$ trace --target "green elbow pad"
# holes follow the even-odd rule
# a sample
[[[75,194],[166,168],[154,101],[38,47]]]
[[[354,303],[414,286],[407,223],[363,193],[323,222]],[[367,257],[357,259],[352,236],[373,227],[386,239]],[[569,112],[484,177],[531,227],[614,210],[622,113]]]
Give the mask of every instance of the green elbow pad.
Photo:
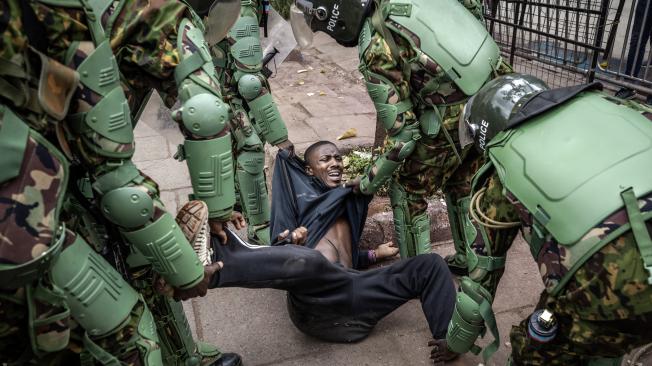
[[[170,214],[165,212],[157,221],[139,230],[122,233],[126,240],[140,252],[160,275],[172,286],[182,288],[191,288],[203,279],[203,267],[194,251]]]
[[[231,211],[236,201],[235,196],[234,172],[231,145],[231,135],[227,134],[224,136],[208,140],[185,140],[183,150],[189,171],[195,199],[204,200],[208,206],[210,218],[221,218],[230,217]]]
[[[273,145],[278,144],[288,139],[288,131],[277,107],[270,93],[266,93],[253,100],[249,101],[248,103],[254,118],[254,126],[258,133],[260,135],[268,142]]]
[[[387,159],[385,155],[379,157],[374,164],[376,171],[375,175],[370,180],[371,171],[361,179],[360,187],[361,192],[368,195],[373,194],[389,179],[397,168],[401,165],[401,161],[395,161]]]
[[[63,290],[72,315],[79,324],[87,331],[89,335],[95,337],[108,334],[121,326],[128,320],[131,310],[138,301],[138,294],[107,261],[94,251],[81,237],[78,235],[74,243],[62,251],[51,268],[51,277],[54,284]]]

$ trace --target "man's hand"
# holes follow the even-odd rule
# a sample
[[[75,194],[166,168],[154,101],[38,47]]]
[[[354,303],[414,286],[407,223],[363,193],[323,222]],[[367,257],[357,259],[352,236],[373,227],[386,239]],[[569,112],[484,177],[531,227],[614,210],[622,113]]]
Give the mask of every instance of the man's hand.
[[[446,339],[430,340],[427,346],[433,347],[430,357],[433,361],[435,365],[443,365],[444,363],[453,360],[460,355],[449,350],[447,344]]]
[[[292,142],[288,139],[276,145],[278,148],[283,150],[288,151],[288,152],[290,156],[294,156],[295,154],[294,146]]]
[[[385,259],[386,258],[395,256],[399,251],[398,247],[391,241],[380,245],[375,249],[376,255],[377,260]]]
[[[284,240],[289,237],[291,244],[301,245],[305,244],[307,238],[308,232],[307,228],[303,227],[299,227],[290,233],[290,231],[286,230],[278,235],[277,242],[280,242]]]
[[[354,194],[359,194],[361,193],[360,189],[361,177],[358,177],[354,179],[346,182],[343,186],[346,188],[352,188]]]
[[[184,301],[191,298],[198,297],[202,297],[207,294],[208,286],[213,275],[217,272],[223,268],[223,262],[220,261],[204,267],[204,278],[198,284],[193,287],[188,289],[184,289],[174,288],[173,297],[176,301]]]
[[[209,219],[209,224],[211,232],[214,235],[219,239],[222,244],[226,244],[227,240],[227,236],[225,230],[228,222],[231,222],[236,230],[244,229],[246,225],[244,218],[240,212],[233,211],[232,215],[229,221],[222,221],[214,219]]]

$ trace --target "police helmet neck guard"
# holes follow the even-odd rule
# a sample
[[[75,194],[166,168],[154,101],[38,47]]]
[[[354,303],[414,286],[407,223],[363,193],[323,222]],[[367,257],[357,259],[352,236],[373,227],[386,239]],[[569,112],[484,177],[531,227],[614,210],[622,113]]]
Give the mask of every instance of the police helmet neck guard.
[[[460,131],[464,136],[460,136],[462,144],[466,141],[474,143],[476,148],[483,153],[488,143],[499,133],[508,128],[510,119],[527,101],[542,91],[549,89],[545,82],[533,76],[521,74],[508,74],[495,79],[489,82],[480,89],[477,94],[468,101],[461,118],[464,123],[460,123]]]
[[[313,32],[321,31],[326,33],[343,46],[351,47],[357,45],[360,32],[366,18],[370,13],[373,0],[295,0],[295,7],[302,11],[306,22]]]

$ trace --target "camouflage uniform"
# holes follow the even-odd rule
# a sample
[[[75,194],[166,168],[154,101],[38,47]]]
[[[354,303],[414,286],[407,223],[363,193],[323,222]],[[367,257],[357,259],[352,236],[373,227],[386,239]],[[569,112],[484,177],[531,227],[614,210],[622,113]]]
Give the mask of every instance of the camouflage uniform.
[[[73,244],[75,238],[86,241],[101,254],[113,253],[114,264],[147,298],[133,308],[131,317],[118,332],[92,341],[127,364],[142,364],[145,342],[128,349],[124,348],[139,332],[137,319],[151,316],[147,304],[165,303],[177,312],[177,324],[168,316],[157,318],[158,330],[164,341],[170,342],[164,355],[166,365],[178,362],[177,358],[196,357],[196,346],[173,344],[188,341],[175,339],[174,330],[188,326],[179,303],[168,301],[152,291],[152,267],[139,256],[129,265],[134,269],[126,270],[125,259],[115,255],[125,243],[116,226],[103,217],[99,208],[100,197],[107,192],[100,182],[113,173],[125,186],[144,193],[153,200],[152,221],[168,215],[160,200],[157,184],[132,166],[133,141],[122,142],[109,139],[75,119],[75,114],[87,112],[103,100],[103,96],[81,84],[71,93],[70,114],[67,113],[66,87],[77,87],[70,74],[77,70],[82,79],[90,75],[84,68],[84,62],[95,47],[94,42],[97,32],[83,7],[58,5],[54,2],[7,0],[0,2],[2,42],[0,46],[0,60],[4,66],[1,72],[3,91],[0,95],[0,104],[12,104],[12,110],[30,125],[30,137],[23,164],[34,163],[21,169],[20,178],[1,185],[0,209],[3,242],[0,246],[0,263],[21,264],[38,257],[56,237],[64,237],[58,223],[65,222],[68,229],[63,248]],[[192,26],[188,25],[178,34],[180,21],[193,16],[184,3],[176,1],[110,1],[98,17],[109,41],[110,51],[115,57],[120,73],[118,80],[129,102],[117,122],[137,120],[138,112],[154,87],[169,107],[178,98],[188,98],[192,93],[177,96],[177,92],[190,93],[175,81],[175,71],[185,58],[198,50],[190,35]],[[20,357],[20,364],[34,359],[29,350],[29,334],[24,326],[16,327],[27,322],[26,299],[30,292],[27,287],[1,291],[0,334],[0,359],[5,363]],[[39,326],[36,337],[45,339],[45,351],[37,356],[66,364],[67,355],[49,354],[47,349],[62,349],[61,344],[51,348],[46,345],[61,339],[67,341],[71,327],[68,316],[55,321],[47,327]],[[68,76],[59,80],[55,71],[47,75],[47,89],[52,94],[21,101],[20,94],[40,90],[33,80],[39,80],[39,54],[51,59],[51,67]],[[196,69],[189,74],[197,84],[219,96],[219,86],[216,80],[202,69]],[[41,305],[36,297],[37,318],[57,314],[56,297]],[[73,341],[68,344],[68,350],[78,354],[85,334],[81,326],[73,330]],[[232,215],[229,207],[211,214],[212,218],[226,220]],[[100,87],[114,81],[104,70],[92,71],[100,74]],[[42,43],[36,52],[27,48],[36,34]],[[53,291],[53,285],[43,277],[35,286]],[[181,126],[187,139],[206,139]],[[133,137],[132,127],[114,123],[110,129],[126,129]],[[25,9],[29,9],[35,22],[25,25]],[[118,178],[122,168],[130,170],[129,179]],[[60,168],[72,162],[70,177]],[[157,349],[158,338],[154,335],[148,346]],[[217,132],[216,136],[228,136],[227,128]],[[22,244],[17,250],[13,243],[19,237]],[[46,136],[34,143],[32,135]],[[125,258],[131,249],[123,247]],[[181,349],[184,355],[173,354]]]
[[[459,116],[469,96],[464,93],[447,74],[443,68],[431,59],[424,63],[408,41],[388,27],[393,39],[389,43],[372,23],[373,13],[366,22],[371,31],[369,43],[361,41],[368,35],[361,35],[359,45],[360,64],[359,69],[364,77],[380,118],[384,114],[378,105],[409,106],[398,110],[393,126],[387,130],[388,137],[385,142],[384,151],[390,160],[402,163],[394,172],[390,182],[390,196],[394,213],[395,235],[403,258],[430,252],[429,219],[426,214],[427,199],[441,188],[445,193],[449,208],[449,215],[456,215],[453,208],[459,199],[469,193],[471,177],[482,163],[482,157],[469,149],[461,150],[458,137],[458,124]],[[419,118],[436,108],[441,119],[440,127],[434,131],[426,131]],[[417,142],[414,150],[401,161],[397,157],[408,143],[396,136],[412,134],[411,140]],[[481,4],[474,1],[460,1],[479,21],[483,21]],[[291,1],[271,0],[273,7],[284,17],[288,18]],[[511,72],[510,66],[501,61],[494,70],[494,76]],[[376,100],[377,91],[390,86],[386,100]],[[368,174],[370,185],[379,185],[374,180],[376,171],[370,168]],[[377,12],[387,1],[377,0],[373,12]],[[461,241],[461,235],[453,228],[456,244]],[[413,35],[416,40],[424,35]],[[397,47],[393,52],[391,42]]]
[[[536,259],[546,289],[542,293],[537,309],[547,308],[554,313],[560,327],[555,339],[543,345],[535,342],[527,335],[528,319],[524,319],[518,326],[513,326],[510,336],[513,362],[519,365],[583,365],[594,357],[615,358],[632,349],[652,341],[652,287],[647,281],[649,275],[643,266],[636,242],[630,230],[607,244],[582,265],[558,296],[554,297],[548,293],[569,270],[565,262],[569,260],[565,247],[551,239],[545,242]],[[491,255],[495,257],[505,256],[519,231],[529,232],[532,228],[532,216],[503,186],[495,172],[487,172],[489,177],[481,180],[476,189],[487,188],[480,203],[482,211],[490,218],[502,222],[521,221],[522,227],[501,230],[487,229],[491,243]],[[629,221],[624,207],[593,228],[582,240],[594,237],[602,238]],[[501,268],[486,275],[481,285],[494,295],[505,268]],[[641,212],[652,211],[652,194],[638,200]],[[479,235],[473,245],[473,250],[480,255],[487,255],[488,251]],[[648,230],[652,232],[652,224],[648,221]],[[471,278],[481,275],[471,272]]]
[[[230,31],[225,39],[212,48],[214,59],[220,82],[224,89],[224,96],[231,106],[235,117],[231,119],[231,128],[233,139],[233,151],[236,162],[236,186],[240,206],[248,224],[248,240],[264,245],[270,244],[269,233],[270,211],[268,193],[264,170],[264,142],[276,145],[288,143],[288,132],[273,100],[262,103],[255,102],[260,98],[271,94],[271,89],[266,77],[262,63],[264,54],[260,44],[259,24],[265,11],[262,0],[243,0],[239,20]],[[246,95],[248,87],[243,81],[254,82],[259,89],[252,95]]]

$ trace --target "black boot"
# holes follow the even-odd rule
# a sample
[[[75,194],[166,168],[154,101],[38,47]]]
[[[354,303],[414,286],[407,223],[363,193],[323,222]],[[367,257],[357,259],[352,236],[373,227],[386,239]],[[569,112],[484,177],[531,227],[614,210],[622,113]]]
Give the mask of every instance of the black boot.
[[[240,356],[236,353],[222,353],[219,359],[217,359],[213,364],[212,362],[211,366],[242,366],[242,361]]]

